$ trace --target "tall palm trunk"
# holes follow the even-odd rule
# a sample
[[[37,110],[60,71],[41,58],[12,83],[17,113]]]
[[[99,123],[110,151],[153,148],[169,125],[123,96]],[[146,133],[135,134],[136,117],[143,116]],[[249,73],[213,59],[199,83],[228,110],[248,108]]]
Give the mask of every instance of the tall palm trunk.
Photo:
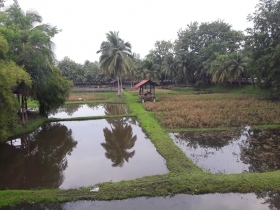
[[[118,94],[116,95],[121,96],[120,87],[120,77],[121,76],[117,75],[118,87]]]
[[[123,91],[122,84],[122,75],[120,71],[120,94],[121,92],[120,96],[122,96],[122,89]]]

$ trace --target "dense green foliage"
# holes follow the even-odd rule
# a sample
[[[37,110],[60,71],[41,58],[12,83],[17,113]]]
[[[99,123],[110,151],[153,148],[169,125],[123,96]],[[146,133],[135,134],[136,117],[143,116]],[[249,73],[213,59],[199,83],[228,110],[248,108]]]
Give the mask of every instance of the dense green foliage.
[[[68,80],[72,80],[74,84],[89,84],[87,85],[97,84],[101,81],[108,80],[108,76],[107,78],[100,70],[100,68],[98,62],[91,62],[87,60],[85,61],[83,65],[79,64],[72,60],[68,57],[66,57],[59,61],[58,66],[62,71],[62,75],[65,76]]]
[[[248,16],[248,20],[254,23],[254,27],[246,29],[247,35],[244,35],[242,31],[237,31],[232,29],[231,25],[220,20],[209,22],[197,23],[199,22],[193,22],[187,25],[186,29],[180,29],[178,32],[178,37],[173,44],[171,41],[157,41],[154,47],[146,57],[159,67],[157,70],[158,76],[155,80],[161,80],[162,85],[164,80],[171,81],[171,84],[200,85],[215,83],[239,83],[239,85],[249,82],[253,84],[257,82],[259,86],[274,93],[279,93],[280,87],[279,67],[280,43],[279,38],[280,2],[276,0],[260,0],[254,13]]]
[[[12,93],[11,89],[15,86],[20,83],[24,83],[26,86],[31,87],[32,83],[30,75],[12,61],[6,60],[3,59],[7,52],[9,47],[7,42],[2,35],[0,38],[0,52],[1,56],[0,63],[0,79],[1,77],[0,84],[0,142],[6,139],[9,135],[9,126],[13,126],[14,123],[17,123],[17,116],[16,112],[18,108],[17,104],[16,99]]]
[[[46,115],[52,110],[59,108],[66,100],[69,96],[69,90],[70,90],[72,86],[72,82],[67,81],[63,76],[62,78],[61,72],[58,68],[54,67],[53,70],[52,74],[49,78],[48,80],[48,84],[46,88],[41,88],[41,89],[37,91],[37,95],[39,103],[39,112],[44,115]]]
[[[249,34],[247,40],[248,50],[252,57],[251,70],[252,74],[256,76],[261,87],[265,89],[269,89],[270,91],[280,93],[280,73],[279,75],[280,67],[280,6],[280,2],[276,0],[260,0],[260,3],[256,6],[256,10],[253,14],[248,16],[248,20],[254,23],[254,27],[246,29]]]
[[[51,109],[57,108],[63,104],[68,95],[71,86],[66,79],[62,77],[58,69],[54,68],[55,58],[53,50],[54,44],[51,39],[59,32],[58,28],[42,23],[42,18],[37,12],[31,11],[24,12],[19,5],[18,1],[14,0],[12,5],[0,11],[0,71],[1,79],[0,83],[1,107],[4,107],[0,110],[1,120],[0,126],[1,134],[1,138],[4,139],[8,136],[7,129],[13,126],[13,123],[17,122],[17,111],[21,116],[22,123],[27,123],[28,119],[27,102],[28,98],[38,99],[41,108],[40,113],[45,114]],[[18,103],[17,105],[15,96],[12,93],[13,90],[16,94]],[[4,1],[0,1],[0,6],[3,6]],[[21,101],[21,107],[18,105]]]

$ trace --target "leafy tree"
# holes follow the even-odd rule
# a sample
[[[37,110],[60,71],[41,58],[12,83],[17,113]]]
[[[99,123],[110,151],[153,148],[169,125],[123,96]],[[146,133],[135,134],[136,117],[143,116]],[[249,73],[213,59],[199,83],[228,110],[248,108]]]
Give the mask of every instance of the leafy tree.
[[[154,64],[158,66],[158,71],[160,75],[161,84],[163,84],[164,79],[166,78],[166,74],[163,70],[163,63],[166,58],[166,57],[175,55],[174,54],[174,46],[172,42],[171,41],[167,41],[161,40],[163,41],[156,41],[155,45],[153,46],[155,47],[152,51],[151,49],[149,53],[146,57],[147,59],[152,61]]]
[[[84,72],[84,76],[87,82],[92,82],[99,81],[105,78],[100,69],[99,66],[98,62],[94,62],[94,63],[87,60],[87,62],[86,60],[83,66]]]
[[[66,100],[69,96],[69,92],[71,88],[73,85],[73,83],[67,80],[63,77],[62,76],[61,72],[58,68],[54,67],[53,68],[53,72],[51,76],[49,77],[48,84],[45,88],[41,88],[37,93],[38,100],[40,105],[39,106],[39,112],[44,115],[48,115],[50,111],[58,108],[62,105],[63,105]]]
[[[220,20],[209,23],[207,22],[199,24],[198,22],[194,22],[188,25],[186,29],[178,31],[178,38],[175,42],[175,55],[181,58],[187,73],[193,77],[191,82],[195,82],[194,74],[195,75],[199,76],[199,80],[203,83],[209,80],[208,73],[211,67],[211,63],[216,59],[215,53],[223,55],[223,54],[235,52],[239,51],[241,46],[244,39],[244,36],[242,32],[233,30],[230,25]]]
[[[24,83],[26,86],[31,87],[32,83],[30,75],[12,61],[7,60],[3,60],[9,48],[8,44],[4,37],[0,35],[0,56],[1,54],[0,63],[0,120],[0,142],[5,140],[8,136],[8,128],[13,125],[17,121],[17,117],[16,112],[18,106],[17,105],[15,98],[12,93],[12,89],[20,83]]]
[[[103,72],[108,75],[114,75],[118,81],[118,96],[122,96],[122,76],[129,71],[132,65],[132,60],[131,45],[129,42],[125,42],[124,40],[119,37],[119,32],[114,32],[110,31],[110,32],[106,34],[107,41],[102,42],[100,49],[97,53],[101,53],[100,60],[100,67]]]
[[[25,83],[20,83],[17,87],[18,93],[21,92],[22,98],[22,111],[26,110],[27,100],[29,96],[36,98],[38,98],[37,93],[40,89],[45,87],[48,82],[48,78],[51,74],[53,64],[55,59],[53,49],[54,44],[51,40],[59,31],[56,27],[52,27],[47,24],[42,24],[42,17],[37,12],[31,11],[23,12],[16,0],[14,0],[14,4],[7,8],[2,14],[0,32],[7,40],[10,48],[7,54],[7,58],[11,59],[19,66],[24,66],[24,68],[30,75],[32,79],[32,87],[29,88]],[[25,120],[23,117],[23,123]]]
[[[250,66],[252,73],[257,76],[260,87],[269,90],[273,93],[273,92],[279,94],[280,90],[280,73],[279,75],[280,67],[280,6],[280,2],[276,0],[260,0],[260,4],[257,4],[256,9],[254,13],[248,16],[248,20],[254,23],[254,27],[247,29],[248,36],[246,42],[248,49],[251,53],[252,62]]]
[[[72,80],[74,82],[72,83],[79,82],[83,82],[84,78],[84,71],[82,65],[79,64],[72,60],[68,57],[66,55],[60,62],[59,60],[58,66],[62,72],[62,75],[66,77],[68,80]]]

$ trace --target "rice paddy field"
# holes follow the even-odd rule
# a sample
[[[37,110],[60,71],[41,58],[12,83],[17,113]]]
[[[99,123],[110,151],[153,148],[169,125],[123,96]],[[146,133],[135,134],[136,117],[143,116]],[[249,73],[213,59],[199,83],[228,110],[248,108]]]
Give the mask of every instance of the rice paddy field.
[[[144,108],[148,111],[154,112],[155,116],[162,126],[169,129],[182,128],[206,128],[229,127],[233,127],[243,125],[248,125],[252,126],[255,125],[276,124],[280,124],[280,102],[266,99],[259,99],[256,95],[240,94],[216,93],[209,94],[189,95],[181,93],[183,94],[169,95],[163,95],[159,98],[157,103],[148,102],[144,104]]]

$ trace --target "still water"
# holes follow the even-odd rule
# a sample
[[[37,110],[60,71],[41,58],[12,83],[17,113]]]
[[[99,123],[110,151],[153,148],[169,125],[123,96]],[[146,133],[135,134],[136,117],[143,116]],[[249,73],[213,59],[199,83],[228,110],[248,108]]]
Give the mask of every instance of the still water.
[[[3,208],[3,210],[34,210],[36,209],[47,210],[51,209],[56,210],[92,210],[90,209],[101,210],[150,210],[184,210],[182,209],[193,210],[205,209],[210,210],[226,210],[224,209],[237,210],[243,209],[250,210],[275,210],[280,209],[280,193],[265,192],[264,193],[236,194],[238,193],[218,194],[192,195],[179,194],[172,197],[158,197],[148,198],[142,197],[131,199],[112,201],[86,201],[70,202],[59,204],[47,204],[25,205],[19,205],[12,208]]]
[[[280,155],[279,151],[280,147],[280,130],[257,130],[251,129],[248,125],[239,130],[233,131],[205,132],[169,133],[170,136],[178,147],[197,165],[207,172],[216,173],[223,173],[228,174],[235,173],[258,172],[271,171],[280,169]]]
[[[49,114],[49,118],[64,118],[81,117],[94,116],[115,115],[122,115],[127,114],[129,113],[129,109],[127,104],[68,104],[63,106],[55,111]]]
[[[114,118],[109,119],[82,121],[75,121],[46,123],[35,131],[29,134],[0,145],[0,169],[1,173],[0,180],[0,189],[22,189],[45,188],[54,188],[67,189],[93,185],[100,182],[115,182],[123,180],[129,180],[146,176],[160,174],[164,174],[168,172],[164,159],[157,152],[155,147],[145,135],[135,118]]]

